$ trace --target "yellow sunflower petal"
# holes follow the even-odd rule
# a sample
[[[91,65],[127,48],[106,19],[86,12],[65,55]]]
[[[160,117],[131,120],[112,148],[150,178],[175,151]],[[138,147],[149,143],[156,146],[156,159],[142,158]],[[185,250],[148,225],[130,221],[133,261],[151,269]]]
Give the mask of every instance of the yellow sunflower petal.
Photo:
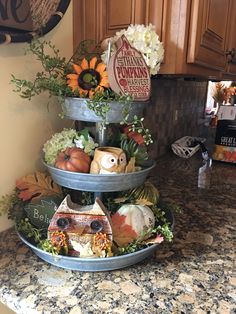
[[[89,98],[92,99],[95,93],[94,90],[90,90],[89,93]]]
[[[106,65],[102,62],[98,64],[96,68],[96,72],[97,70],[100,74],[104,72],[106,68]]]
[[[68,86],[72,89],[73,93],[77,88],[78,90],[78,85],[77,84],[69,83],[67,81]]]
[[[98,58],[94,57],[90,60],[90,64],[89,65],[90,69],[95,69],[96,61],[97,63],[97,59]]]
[[[108,77],[103,77],[105,78],[102,78],[99,84],[101,86],[108,88],[109,86],[109,84]]]
[[[78,74],[68,74],[66,77],[69,79],[73,80],[77,80],[78,78]]]
[[[84,58],[81,63],[81,66],[82,70],[88,69],[89,68],[88,61]]]
[[[104,91],[104,88],[103,87],[99,85],[100,86],[97,86],[95,90],[96,92],[100,91]]]
[[[74,71],[78,74],[79,74],[83,71],[82,70],[81,66],[77,65],[78,64],[73,64]]]
[[[69,84],[68,85],[72,90],[73,92],[79,87],[74,85]]]
[[[101,86],[98,86],[94,89],[89,91],[89,98],[92,99],[94,95],[98,92],[103,92],[104,90],[105,89]]]
[[[67,84],[69,85],[78,86],[78,84],[77,80],[67,80]]]
[[[83,89],[82,88],[78,86],[78,90],[81,96],[87,97],[86,96],[88,95],[88,91]]]
[[[100,75],[103,79],[103,77],[107,77],[108,79],[108,73],[109,72],[105,71],[101,73],[100,74]]]

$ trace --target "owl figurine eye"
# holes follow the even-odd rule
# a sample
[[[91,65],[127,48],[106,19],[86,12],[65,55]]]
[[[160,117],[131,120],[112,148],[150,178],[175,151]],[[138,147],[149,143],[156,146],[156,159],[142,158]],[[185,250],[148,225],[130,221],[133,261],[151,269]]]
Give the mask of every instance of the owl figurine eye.
[[[119,157],[119,164],[122,165],[126,165],[127,161],[126,160],[126,156],[123,152]]]
[[[108,154],[108,153],[104,155],[101,160],[101,165],[103,169],[110,169],[117,166],[117,157],[112,154]]]

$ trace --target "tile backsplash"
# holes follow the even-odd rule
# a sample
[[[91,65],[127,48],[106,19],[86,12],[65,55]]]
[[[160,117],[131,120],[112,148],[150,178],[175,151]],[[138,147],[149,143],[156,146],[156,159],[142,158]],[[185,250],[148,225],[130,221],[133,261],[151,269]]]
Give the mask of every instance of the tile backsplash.
[[[145,123],[151,131],[153,136],[154,144],[152,144],[149,151],[152,158],[156,159],[170,150],[170,145],[177,139],[186,135],[193,136],[204,136],[204,111],[206,99],[207,85],[207,81],[193,81],[181,79],[154,79],[152,82],[152,96],[150,104],[146,108],[144,118],[145,116]]]

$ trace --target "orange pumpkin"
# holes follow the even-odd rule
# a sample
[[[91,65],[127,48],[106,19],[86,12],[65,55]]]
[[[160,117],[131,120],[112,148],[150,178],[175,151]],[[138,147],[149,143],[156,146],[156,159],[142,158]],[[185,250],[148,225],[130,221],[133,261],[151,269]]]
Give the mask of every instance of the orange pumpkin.
[[[75,147],[71,147],[73,148],[67,148],[62,152],[59,153],[56,159],[55,166],[56,167],[60,169],[68,171],[77,172],[87,173],[89,172],[91,160],[88,154],[86,154],[82,149]]]

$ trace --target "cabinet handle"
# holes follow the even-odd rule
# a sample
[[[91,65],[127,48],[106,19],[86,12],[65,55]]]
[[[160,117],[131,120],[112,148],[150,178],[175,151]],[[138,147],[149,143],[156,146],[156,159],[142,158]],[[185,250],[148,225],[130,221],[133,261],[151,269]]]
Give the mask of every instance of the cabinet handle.
[[[234,63],[235,65],[236,61],[236,49],[234,48],[230,49],[232,50],[226,51],[226,55],[227,57],[228,63]]]

